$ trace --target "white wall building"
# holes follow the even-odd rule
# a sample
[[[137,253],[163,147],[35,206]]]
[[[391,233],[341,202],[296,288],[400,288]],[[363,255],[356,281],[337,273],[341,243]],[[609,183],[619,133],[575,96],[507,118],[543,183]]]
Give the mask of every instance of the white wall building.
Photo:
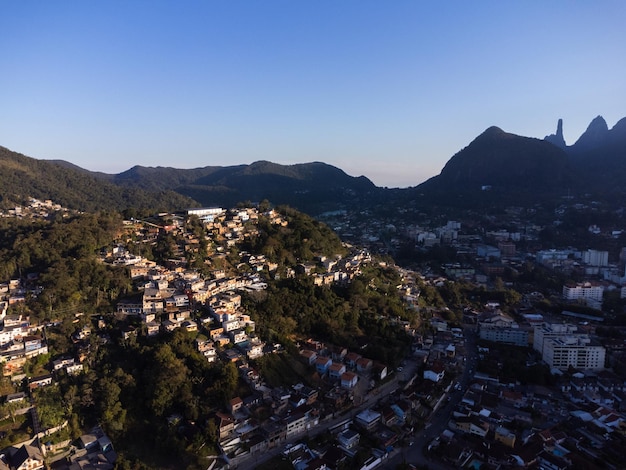
[[[580,300],[601,302],[603,298],[604,286],[600,284],[588,282],[572,284],[567,284],[563,286],[563,299],[574,301]]]
[[[571,366],[578,369],[604,369],[605,359],[605,348],[600,345],[594,345],[587,335],[579,335],[575,336],[568,336],[548,339],[544,342],[543,355],[543,359],[551,368],[566,369]]]
[[[582,253],[582,259],[585,264],[592,266],[604,267],[608,266],[608,251],[604,251],[592,250],[590,249]]]
[[[577,330],[576,326],[569,324],[553,324],[547,323],[536,327],[534,331],[534,339],[533,348],[543,355],[544,346],[545,340],[573,335]]]

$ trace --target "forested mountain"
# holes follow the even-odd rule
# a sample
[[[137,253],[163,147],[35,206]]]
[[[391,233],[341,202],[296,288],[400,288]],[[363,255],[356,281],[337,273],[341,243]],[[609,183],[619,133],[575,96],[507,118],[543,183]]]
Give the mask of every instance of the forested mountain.
[[[565,194],[593,194],[612,198],[623,197],[626,174],[626,118],[621,120],[611,130],[599,115],[574,145],[567,146],[563,137],[563,124],[560,120],[556,133],[541,140],[508,133],[496,127],[489,128],[451,158],[438,175],[415,187],[405,190],[378,188],[365,176],[353,177],[335,167],[319,162],[291,165],[281,165],[261,160],[250,165],[212,166],[190,169],[136,166],[120,174],[107,174],[89,171],[67,162],[35,160],[0,147],[0,198],[11,201],[28,196],[53,200],[67,207],[83,210],[137,208],[182,208],[194,205],[231,207],[241,202],[267,200],[276,205],[286,204],[313,215],[340,209],[362,210],[377,205],[393,208],[406,203],[441,204],[466,208],[493,203],[523,205],[560,197]]]
[[[563,137],[563,121],[559,120],[556,133],[541,140],[508,133],[496,127],[490,127],[448,161],[439,175],[432,178],[409,192],[419,196],[422,200],[463,207],[483,207],[494,204],[507,205],[525,205],[550,200],[556,200],[567,194],[575,195],[590,194],[596,197],[609,197],[615,202],[622,200],[625,194],[623,182],[626,177],[626,118],[622,119],[610,131],[602,116],[597,116],[573,146],[567,146]]]
[[[260,161],[247,165],[242,165],[223,167],[206,167],[186,170],[173,168],[136,166],[125,172],[115,175],[109,175],[110,180],[123,187],[138,187],[151,190],[172,190],[196,200],[205,206],[233,206],[242,201],[259,201],[266,199],[275,204],[287,204],[310,213],[316,213],[348,207],[365,198],[373,197],[382,190],[365,177],[352,177],[336,167],[319,162],[291,165],[281,165],[265,161]]]
[[[175,192],[166,190],[148,191],[133,187],[121,187],[80,169],[70,167],[66,164],[31,158],[0,146],[0,201],[3,205],[20,203],[26,198],[50,199],[65,207],[85,211],[108,209],[123,210],[129,208],[137,210],[145,209],[156,210],[172,210],[197,205],[194,201]]]
[[[573,182],[573,175],[565,152],[552,144],[542,140],[520,136],[506,132],[495,126],[489,128],[449,160],[439,175],[432,178],[415,188],[418,193],[423,194],[426,199],[433,200],[450,205],[472,206],[490,201],[507,204],[514,203],[519,204],[539,200],[547,195],[559,194]]]

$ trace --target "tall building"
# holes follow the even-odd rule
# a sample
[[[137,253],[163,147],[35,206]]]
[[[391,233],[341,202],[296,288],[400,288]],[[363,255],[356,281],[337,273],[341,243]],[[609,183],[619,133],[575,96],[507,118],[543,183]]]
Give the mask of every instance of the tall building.
[[[582,258],[584,263],[591,266],[605,267],[608,266],[608,251],[600,251],[590,249],[582,253]]]
[[[572,367],[579,369],[590,369],[595,370],[604,368],[605,360],[605,348],[598,344],[594,344],[588,336],[584,335],[576,335],[553,338],[549,338],[544,341],[543,353],[542,358],[550,368],[565,369]]]
[[[536,327],[534,331],[534,335],[533,348],[543,355],[544,343],[546,340],[555,338],[569,336],[573,334],[577,331],[577,327],[570,324],[553,324],[547,323]]]
[[[601,302],[603,298],[604,286],[598,283],[584,282],[585,283],[569,284],[563,285],[563,298],[567,300],[580,300]]]
[[[497,314],[479,320],[479,332],[480,338],[484,340],[520,346],[528,346],[529,332],[525,329],[521,329],[517,323],[510,318]]]

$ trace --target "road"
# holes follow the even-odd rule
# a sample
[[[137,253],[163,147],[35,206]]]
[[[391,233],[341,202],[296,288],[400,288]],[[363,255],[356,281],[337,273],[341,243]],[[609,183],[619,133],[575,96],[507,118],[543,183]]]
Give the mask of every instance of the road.
[[[444,470],[455,468],[440,461],[430,460],[424,452],[428,444],[445,430],[455,407],[461,400],[469,384],[474,371],[477,357],[476,338],[473,329],[466,328],[465,333],[466,359],[464,371],[457,380],[460,384],[460,390],[452,390],[449,395],[450,399],[432,414],[427,423],[427,428],[415,434],[413,446],[395,449],[378,469],[394,469],[400,464],[404,462],[422,465],[427,464],[429,469]],[[408,378],[415,373],[417,366],[414,361],[410,361],[407,365],[390,380],[376,389],[358,406],[346,413],[322,422],[317,426],[306,433],[294,436],[276,448],[260,453],[247,455],[232,468],[244,470],[251,470],[277,456],[282,452],[287,444],[296,442],[305,435],[312,438],[324,432],[343,421],[374,405],[378,399],[388,396],[399,388],[399,380]]]
[[[424,452],[428,444],[445,430],[456,405],[461,401],[473,375],[477,357],[476,338],[474,330],[466,327],[465,332],[466,359],[464,371],[458,380],[460,384],[460,390],[452,390],[449,395],[450,400],[445,402],[444,406],[435,411],[428,421],[426,429],[415,434],[413,446],[395,450],[385,464],[378,468],[393,469],[404,462],[421,465],[427,465],[429,469],[446,470],[456,468],[440,461],[430,459]]]
[[[286,445],[295,443],[304,436],[311,438],[315,437],[349,418],[353,418],[358,413],[372,406],[378,398],[387,396],[395,391],[398,387],[398,376],[394,376],[392,379],[375,389],[376,393],[368,396],[365,399],[359,406],[353,408],[348,412],[324,421],[317,426],[304,433],[294,436],[277,447],[260,453],[246,455],[231,468],[245,470],[251,470],[277,456],[284,450]]]

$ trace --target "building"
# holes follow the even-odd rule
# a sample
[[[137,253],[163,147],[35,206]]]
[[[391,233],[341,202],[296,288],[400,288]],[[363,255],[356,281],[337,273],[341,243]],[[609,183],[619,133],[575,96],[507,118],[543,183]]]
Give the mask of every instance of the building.
[[[560,266],[568,259],[572,252],[568,250],[543,250],[536,253],[536,259],[537,263],[541,264],[548,267],[555,267]]]
[[[542,359],[547,363],[549,367],[559,369],[567,369],[571,366],[577,369],[591,369],[593,370],[604,369],[605,359],[605,348],[599,344],[595,344],[585,335],[578,335],[574,336],[563,336],[554,338],[550,338],[544,341]]]
[[[505,316],[496,314],[489,317],[479,322],[479,334],[481,339],[501,343],[510,344],[518,346],[528,346],[529,332],[525,329],[521,329],[517,323],[510,318]]]
[[[445,373],[445,369],[442,363],[437,362],[426,368],[423,374],[424,379],[429,380],[435,382],[441,381],[444,377]]]
[[[563,285],[563,296],[564,300],[577,301],[581,300],[586,301],[592,300],[591,301],[601,302],[603,298],[604,286],[598,283],[584,282],[585,283],[569,284]]]
[[[476,247],[477,251],[477,256],[483,258],[489,259],[490,258],[497,258],[497,259],[501,258],[501,251],[497,248],[493,246],[485,245],[479,245]]]
[[[573,335],[577,330],[576,326],[569,324],[554,324],[547,323],[536,327],[534,332],[533,348],[543,355],[544,342],[549,339]]]
[[[356,425],[365,430],[370,431],[376,428],[378,424],[381,420],[381,413],[374,411],[370,409],[366,409],[360,413],[356,416],[355,421]]]
[[[510,327],[506,328],[495,327],[493,328],[480,328],[480,338],[484,340],[507,344],[511,344],[517,346],[528,346],[529,342],[529,332],[524,329]]]
[[[590,249],[582,253],[582,259],[584,263],[590,266],[604,267],[608,266],[608,251],[600,251]]]
[[[221,215],[226,211],[221,208],[214,207],[212,208],[194,208],[186,210],[188,216],[194,215],[198,217],[202,220],[206,222],[213,222],[216,217]]]
[[[341,376],[341,387],[345,389],[350,389],[355,387],[358,381],[358,375],[352,372],[344,372]]]

